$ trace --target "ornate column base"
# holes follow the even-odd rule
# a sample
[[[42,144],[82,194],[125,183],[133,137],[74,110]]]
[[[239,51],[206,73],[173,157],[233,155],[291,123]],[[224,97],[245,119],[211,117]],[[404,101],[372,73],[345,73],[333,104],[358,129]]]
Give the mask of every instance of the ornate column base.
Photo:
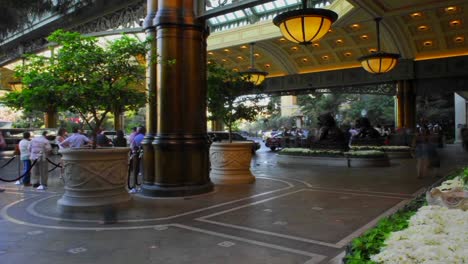
[[[203,185],[197,185],[191,186],[187,185],[183,186],[171,186],[155,185],[143,184],[141,188],[142,190],[142,194],[146,196],[157,197],[178,197],[191,196],[205,193],[213,191],[214,187],[213,183],[210,182]]]

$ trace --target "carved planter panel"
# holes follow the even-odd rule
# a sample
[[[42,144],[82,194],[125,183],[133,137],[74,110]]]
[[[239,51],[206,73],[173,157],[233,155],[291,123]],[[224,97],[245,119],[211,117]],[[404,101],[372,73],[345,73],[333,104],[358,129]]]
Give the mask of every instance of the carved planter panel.
[[[65,172],[64,174],[65,192],[62,197],[58,202],[59,206],[76,208],[77,207],[94,207],[105,206],[124,203],[130,201],[131,197],[126,188],[126,183],[129,148],[104,148],[102,149],[69,149],[59,150],[63,157]]]
[[[213,142],[210,148],[210,158],[211,166],[210,179],[216,184],[240,184],[251,183],[255,181],[255,179],[250,170],[250,166],[252,155],[252,142],[239,142],[227,143]]]

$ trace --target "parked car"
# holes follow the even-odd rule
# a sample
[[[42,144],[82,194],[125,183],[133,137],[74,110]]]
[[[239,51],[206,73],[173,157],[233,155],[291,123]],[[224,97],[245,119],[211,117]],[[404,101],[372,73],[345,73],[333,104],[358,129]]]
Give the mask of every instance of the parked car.
[[[274,151],[279,148],[292,147],[306,147],[307,139],[305,136],[301,135],[297,136],[293,135],[286,135],[286,136],[281,132],[271,137],[266,139],[265,146],[268,147],[273,151]]]
[[[228,141],[229,139],[229,133],[224,131],[212,131],[207,133],[211,141],[214,142]],[[260,150],[260,143],[256,141],[247,139],[247,138],[236,132],[232,132],[231,136],[233,141],[249,141],[253,142],[252,147],[252,153],[255,153],[259,148]]]
[[[281,141],[283,137],[283,134],[281,133],[279,133],[267,138],[266,138],[265,142],[265,146],[270,148],[273,152],[274,151],[278,148],[281,148]]]
[[[7,145],[3,150],[12,151],[10,150],[15,150],[15,147],[23,137],[23,132],[27,131],[27,129],[26,129],[6,128],[8,129],[0,129],[0,134],[1,132],[3,136]]]

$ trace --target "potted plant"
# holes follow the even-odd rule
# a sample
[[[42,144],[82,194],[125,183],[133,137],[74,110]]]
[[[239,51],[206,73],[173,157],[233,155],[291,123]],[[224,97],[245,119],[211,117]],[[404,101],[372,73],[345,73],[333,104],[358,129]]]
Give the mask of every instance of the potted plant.
[[[22,78],[27,87],[19,94],[18,98],[40,98],[45,95],[52,100],[57,99],[57,107],[78,113],[91,130],[95,137],[105,118],[113,111],[115,116],[125,109],[137,109],[145,104],[145,93],[143,88],[145,79],[145,66],[138,63],[137,58],[146,54],[148,44],[126,36],[109,43],[103,47],[96,38],[84,36],[77,33],[58,30],[48,37],[49,41],[55,43],[58,47],[49,58],[34,56],[31,65],[37,65],[36,60],[43,63],[42,68],[27,66],[23,67]],[[93,148],[73,149],[65,149],[61,150],[65,168],[65,192],[58,204],[65,207],[88,207],[105,206],[129,201],[131,198],[125,188],[128,157],[129,148],[96,148],[96,140],[93,140]],[[28,79],[41,80],[36,83]],[[44,89],[48,94],[41,93]]]
[[[232,142],[232,131],[235,123],[241,120],[249,121],[253,121],[262,110],[265,107],[261,105],[261,101],[264,97],[260,92],[259,88],[246,80],[237,72],[232,71],[216,64],[208,64],[207,93],[207,104],[209,113],[208,118],[211,120],[222,121],[226,127],[229,133],[229,140],[226,142],[212,142],[210,149],[210,156],[211,168],[210,177],[213,182],[219,184],[234,184],[251,183],[256,180],[250,171],[250,166],[252,154],[252,142]]]

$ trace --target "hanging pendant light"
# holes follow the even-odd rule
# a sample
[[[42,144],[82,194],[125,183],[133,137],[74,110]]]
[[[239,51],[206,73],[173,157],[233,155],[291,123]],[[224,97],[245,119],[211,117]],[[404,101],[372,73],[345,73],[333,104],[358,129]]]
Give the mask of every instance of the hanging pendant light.
[[[371,54],[363,56],[358,59],[365,70],[371,73],[378,74],[385,73],[391,71],[397,64],[400,55],[398,54],[382,52],[380,49],[380,31],[379,24],[382,18],[375,18],[376,24],[377,34],[377,38],[378,46],[377,51]]]
[[[307,45],[322,38],[329,30],[333,22],[337,20],[338,16],[335,12],[325,9],[307,8],[307,0],[302,0],[302,9],[285,12],[276,16],[273,20],[274,24],[279,27],[283,36],[290,41],[300,44]]]
[[[245,80],[254,84],[255,85],[260,85],[265,79],[268,74],[268,72],[261,71],[255,68],[254,65],[254,44],[256,43],[250,43],[250,58],[251,64],[250,68],[246,71],[240,73],[244,78]]]

